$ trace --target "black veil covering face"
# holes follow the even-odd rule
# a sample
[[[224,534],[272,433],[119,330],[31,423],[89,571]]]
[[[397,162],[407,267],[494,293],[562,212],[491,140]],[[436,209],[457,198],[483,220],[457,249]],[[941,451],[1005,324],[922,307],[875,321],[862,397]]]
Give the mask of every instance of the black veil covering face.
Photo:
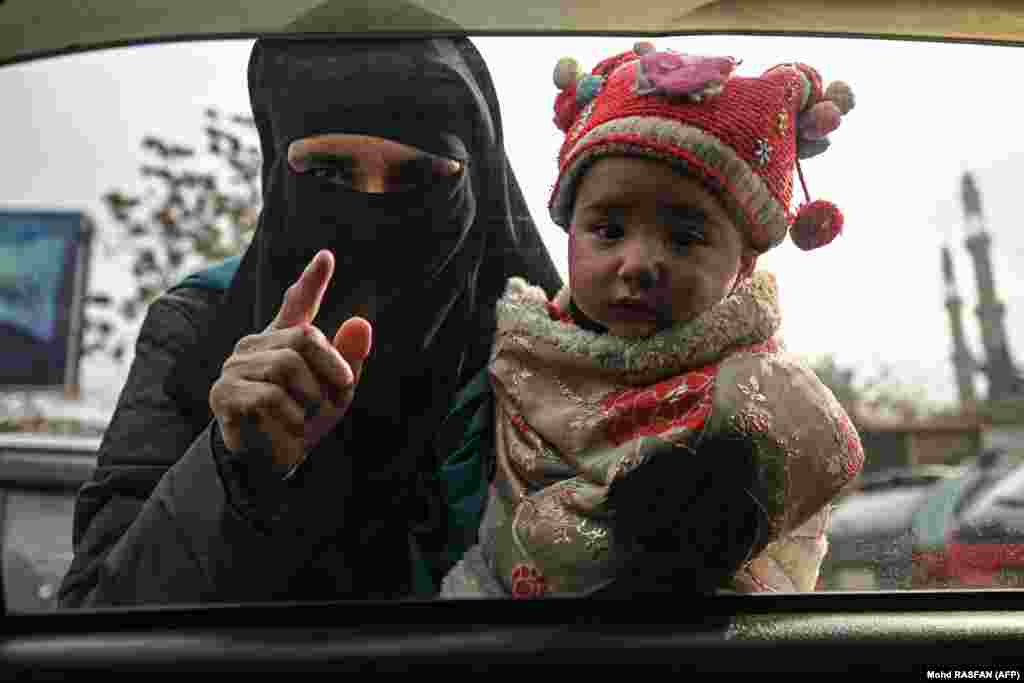
[[[250,97],[263,151],[263,209],[256,234],[202,344],[175,371],[171,393],[190,409],[197,433],[211,421],[207,395],[239,338],[263,330],[274,316],[285,292],[320,248],[334,251],[336,268],[315,323],[330,339],[344,319],[360,314],[373,324],[373,347],[348,415],[309,455],[296,484],[307,510],[305,530],[320,544],[312,550],[308,591],[322,595],[351,593],[353,597],[384,596],[408,581],[408,533],[411,524],[438,519],[435,493],[425,490],[421,481],[438,466],[430,443],[458,390],[487,362],[495,328],[494,305],[510,275],[522,275],[554,294],[562,283],[531,219],[505,154],[496,93],[482,58],[468,39],[399,41],[258,41],[249,64]],[[358,192],[288,168],[287,149],[293,140],[329,133],[358,134],[390,139],[464,164],[461,173],[421,188],[376,194]],[[318,576],[315,567],[337,553],[354,574],[350,578]]]

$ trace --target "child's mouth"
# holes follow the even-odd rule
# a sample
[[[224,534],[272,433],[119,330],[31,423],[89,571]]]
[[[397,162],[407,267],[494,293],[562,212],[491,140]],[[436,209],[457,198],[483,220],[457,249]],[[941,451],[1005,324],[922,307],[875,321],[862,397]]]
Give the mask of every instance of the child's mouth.
[[[627,320],[657,323],[662,317],[661,313],[654,307],[641,301],[629,300],[622,300],[614,303],[610,305],[611,310],[616,317]]]

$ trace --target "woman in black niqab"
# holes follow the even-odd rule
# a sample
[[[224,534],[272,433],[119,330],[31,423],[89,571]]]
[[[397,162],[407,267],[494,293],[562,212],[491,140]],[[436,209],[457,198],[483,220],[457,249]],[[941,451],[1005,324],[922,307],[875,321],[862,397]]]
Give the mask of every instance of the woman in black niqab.
[[[482,58],[468,39],[399,41],[257,41],[249,65],[250,96],[263,150],[263,208],[255,236],[200,348],[173,372],[173,393],[190,406],[197,433],[211,422],[208,394],[239,338],[264,330],[280,306],[284,293],[320,249],[331,249],[337,264],[315,323],[330,339],[343,321],[358,314],[373,324],[373,346],[348,413],[310,453],[291,484],[303,533],[313,541],[302,584],[310,598],[394,596],[409,592],[409,536],[411,528],[441,524],[439,492],[424,484],[439,465],[435,435],[458,390],[487,363],[494,332],[494,305],[510,275],[520,275],[554,293],[562,283],[531,219],[505,153],[496,93]],[[296,140],[335,132],[385,138],[462,164],[460,173],[396,192],[364,193],[288,167],[288,146]]]

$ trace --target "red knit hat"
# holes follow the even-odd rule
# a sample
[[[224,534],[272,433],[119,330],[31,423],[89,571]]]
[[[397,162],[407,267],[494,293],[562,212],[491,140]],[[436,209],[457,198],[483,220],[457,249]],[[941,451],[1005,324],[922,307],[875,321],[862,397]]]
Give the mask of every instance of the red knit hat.
[[[704,57],[655,50],[653,44],[640,42],[630,51],[602,61],[589,75],[582,75],[574,59],[561,59],[555,69],[555,84],[561,91],[555,101],[555,124],[567,134],[559,154],[559,176],[548,205],[553,221],[566,229],[570,224],[576,187],[585,170],[599,157],[623,154],[657,158],[700,180],[723,201],[754,250],[762,253],[782,242],[790,226],[793,241],[804,250],[829,244],[842,230],[843,216],[836,206],[821,200],[804,204],[796,214],[790,210],[794,168],[799,172],[798,158],[807,158],[823,152],[830,144],[827,137],[854,106],[852,90],[843,82],[834,82],[824,92],[818,71],[802,63],[777,65],[758,78],[732,76],[739,62],[729,57]]]

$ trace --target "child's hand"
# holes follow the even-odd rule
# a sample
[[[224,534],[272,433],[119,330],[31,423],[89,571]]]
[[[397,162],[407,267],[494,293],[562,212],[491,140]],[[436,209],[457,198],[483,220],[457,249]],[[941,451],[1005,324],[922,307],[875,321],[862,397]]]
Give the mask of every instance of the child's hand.
[[[372,343],[372,327],[363,318],[351,318],[340,327],[332,343],[313,324],[334,270],[334,256],[327,250],[318,253],[297,280],[286,292],[280,310],[265,331],[242,338],[223,367],[222,374],[210,391],[210,405],[220,427],[227,448],[234,452],[249,450],[268,453],[276,467],[285,472],[303,461],[307,451],[335,426],[348,410]]]

